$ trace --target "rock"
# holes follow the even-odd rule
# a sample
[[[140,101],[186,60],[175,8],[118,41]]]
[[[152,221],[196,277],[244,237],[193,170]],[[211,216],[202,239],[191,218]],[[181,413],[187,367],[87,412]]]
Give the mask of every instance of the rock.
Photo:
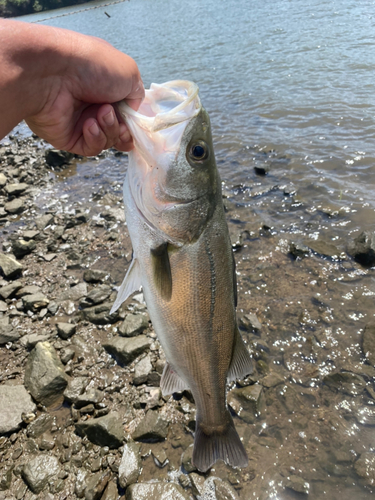
[[[44,413],[30,423],[27,428],[27,436],[34,439],[40,436],[44,433],[50,430],[53,424],[54,420],[52,416],[47,413]]]
[[[109,314],[113,304],[111,303],[104,303],[91,307],[84,308],[82,312],[84,319],[94,324],[101,325],[111,324],[117,321],[119,314],[118,310],[114,314]]]
[[[54,219],[54,218],[53,214],[45,214],[41,216],[40,216],[35,219],[35,223],[37,227],[38,230],[41,231],[45,229],[45,228],[53,223]]]
[[[180,485],[171,482],[167,483],[168,482],[151,481],[153,482],[144,482],[130,485],[126,491],[126,500],[164,500],[168,499],[179,500],[189,500],[190,496],[182,489]]]
[[[375,263],[375,233],[368,231],[364,231],[356,238],[354,240],[349,247],[348,252],[355,260],[364,266],[369,267],[373,266]]]
[[[35,285],[28,285],[21,288],[16,292],[16,296],[17,298],[21,298],[26,295],[31,295],[36,294],[41,292],[40,287],[39,287]]]
[[[133,384],[135,385],[139,385],[145,383],[147,380],[149,375],[153,368],[151,362],[150,355],[147,355],[138,362],[135,366],[135,370],[133,380]]]
[[[71,403],[75,403],[80,395],[83,393],[89,382],[89,379],[86,377],[75,377],[69,381],[67,388],[64,392],[64,396],[67,401]]]
[[[184,452],[182,455],[181,459],[181,463],[183,468],[187,473],[190,473],[198,470],[197,469],[192,463],[192,457],[194,445],[192,443]]]
[[[83,469],[78,469],[76,479],[74,492],[77,498],[83,498],[85,491],[87,483],[88,471],[87,471]]]
[[[249,423],[254,423],[256,419],[264,409],[264,398],[262,386],[258,384],[248,386],[238,389],[234,389],[228,393],[227,401],[232,410],[246,422]]]
[[[140,449],[140,445],[134,442],[129,442],[124,445],[124,449],[118,473],[119,477],[119,483],[121,488],[125,488],[131,484],[135,483],[137,480],[140,472],[141,466]]]
[[[11,214],[19,214],[23,212],[25,207],[24,205],[24,201],[21,199],[17,198],[9,202],[5,203],[4,207],[5,211]]]
[[[105,285],[100,285],[90,291],[88,295],[83,299],[81,300],[80,305],[82,308],[89,307],[102,303],[110,296],[112,292],[112,287]]]
[[[40,235],[40,232],[36,230],[28,230],[23,232],[23,239],[27,241],[35,238]]]
[[[331,389],[346,394],[353,396],[359,395],[364,391],[366,384],[365,380],[360,376],[356,374],[349,372],[336,372],[329,374],[323,378],[323,382]]]
[[[55,402],[64,391],[68,382],[63,366],[54,348],[47,342],[37,344],[30,354],[26,364],[24,383],[26,387],[32,395],[35,400],[47,406]]]
[[[7,177],[2,173],[0,173],[0,188],[2,188],[6,185],[7,181]]]
[[[85,500],[99,500],[101,497],[103,492],[107,485],[110,478],[110,471],[104,472],[99,472],[93,475],[88,479],[87,484],[85,491],[85,497],[84,495]]]
[[[0,296],[4,299],[10,298],[15,292],[21,288],[22,288],[22,283],[18,281],[16,281],[11,283],[0,288]]]
[[[272,372],[260,380],[260,382],[264,387],[269,388],[274,387],[284,382],[284,378],[280,375],[274,372]]]
[[[4,345],[9,343],[10,342],[16,342],[20,337],[20,333],[16,330],[15,330],[9,325],[7,326],[1,326],[0,329],[0,345]]]
[[[1,313],[7,312],[8,308],[8,304],[7,306],[6,302],[0,300],[0,312],[3,312]]]
[[[86,282],[91,283],[103,282],[104,281],[109,277],[109,273],[105,271],[101,270],[95,270],[88,270],[84,271],[83,276],[83,278]]]
[[[295,259],[301,259],[305,257],[309,254],[309,248],[306,246],[302,244],[292,242],[291,244],[290,242],[289,252],[293,257]]]
[[[3,467],[1,471],[0,472],[0,491],[4,491],[9,489],[11,485],[12,479],[13,474],[12,467]],[[0,495],[1,500],[13,500],[14,498],[7,495],[5,497],[1,496]]]
[[[254,166],[254,170],[256,173],[256,174],[264,176],[265,175],[269,172],[270,168],[270,166],[266,163],[262,165],[256,165]]]
[[[29,334],[23,336],[20,341],[21,345],[28,349],[33,349],[36,345],[37,343],[41,342],[45,342],[49,340],[50,336],[50,335]]]
[[[23,385],[0,385],[0,435],[17,431],[22,423],[22,415],[23,413],[27,414],[35,411],[36,407],[27,391]]]
[[[72,153],[55,149],[50,149],[45,152],[45,159],[47,164],[51,167],[61,167],[61,166],[69,164],[69,162],[73,159],[74,155]]]
[[[308,495],[309,493],[310,488],[310,484],[304,479],[298,476],[294,475],[290,475],[285,482],[285,487],[290,489],[298,493],[300,493]]]
[[[356,472],[360,477],[364,478],[367,484],[371,486],[375,485],[375,453],[367,452],[360,455],[359,459],[355,462],[354,467]]]
[[[66,323],[56,323],[57,332],[60,337],[65,340],[69,339],[76,331],[76,327],[74,324]]]
[[[9,196],[18,196],[28,189],[29,185],[25,183],[11,183],[13,184],[8,184],[5,186],[5,190]]]
[[[366,324],[363,335],[362,346],[364,354],[369,363],[375,366],[375,324]],[[1,295],[1,290],[0,293]]]
[[[36,458],[27,461],[22,471],[22,477],[32,492],[36,494],[40,493],[51,479],[59,474],[60,468],[58,460],[54,455],[39,454]]]
[[[148,318],[143,314],[127,314],[124,321],[120,326],[118,331],[120,335],[127,337],[132,337],[138,334],[143,332],[148,326]]]
[[[355,411],[355,416],[358,422],[363,425],[375,426],[375,409],[372,408],[368,406],[359,406]]]
[[[100,446],[107,446],[112,449],[115,448],[119,448],[123,443],[125,439],[124,431],[121,419],[117,412],[112,412],[107,415],[98,418],[92,419],[82,422],[76,423],[76,430],[79,435],[85,435],[91,442]]]
[[[23,268],[23,266],[13,258],[7,255],[0,253],[0,266],[3,272],[4,276],[8,279],[13,279],[18,276],[22,272]]]
[[[39,293],[23,296],[22,299],[23,304],[26,311],[31,310],[29,311],[35,312],[39,310],[48,306],[49,302],[48,298],[43,294],[40,291]]]
[[[118,491],[117,485],[112,481],[110,481],[107,486],[107,487],[104,492],[102,498],[101,496],[101,500],[117,500],[119,496]]]
[[[103,347],[121,363],[126,364],[130,363],[138,356],[147,350],[150,346],[150,342],[148,338],[144,335],[140,335],[137,337],[129,338],[125,338],[117,337],[104,343]]]
[[[191,485],[192,491],[195,496],[200,496],[203,494],[204,488],[205,478],[197,473],[194,472],[189,475],[190,482],[191,480]]]
[[[28,240],[28,241],[21,239],[17,240],[12,241],[12,249],[13,253],[16,257],[17,258],[21,258],[26,255],[32,252],[36,248],[36,244],[34,240]]]
[[[67,348],[63,348],[60,352],[60,359],[63,364],[67,364],[68,362],[74,358],[75,354],[75,350],[68,347]]]
[[[149,410],[148,411],[143,419],[138,425],[132,434],[132,438],[137,441],[140,440],[149,440],[155,442],[160,441],[165,439],[167,435],[169,423],[161,417],[157,411]]]
[[[260,322],[255,314],[249,313],[240,318],[239,322],[240,326],[249,331],[260,331],[262,327]]]
[[[91,388],[85,392],[77,397],[75,401],[75,407],[79,409],[87,405],[92,404],[96,404],[100,403],[103,399],[104,397],[104,393],[97,389]]]
[[[65,301],[67,300],[76,301],[87,295],[87,284],[82,282],[72,287],[68,290],[63,293],[59,298],[60,301]]]

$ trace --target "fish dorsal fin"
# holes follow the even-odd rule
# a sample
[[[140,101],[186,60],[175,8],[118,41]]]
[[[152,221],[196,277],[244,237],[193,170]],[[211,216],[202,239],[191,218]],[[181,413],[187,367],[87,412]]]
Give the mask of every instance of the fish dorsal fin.
[[[157,289],[163,299],[167,301],[171,300],[172,290],[172,277],[168,251],[168,242],[166,242],[151,250],[154,282]]]
[[[117,297],[111,309],[110,314],[114,313],[131,294],[141,288],[140,271],[139,264],[136,258],[133,259],[123,281],[118,291]]]
[[[227,377],[229,383],[238,379],[242,379],[248,375],[252,374],[254,370],[253,363],[250,354],[247,349],[237,328],[237,332],[235,336],[235,340],[232,358]]]
[[[170,395],[176,392],[181,392],[189,389],[186,383],[178,376],[176,372],[172,370],[168,362],[165,365],[161,379],[160,384],[163,396]]]

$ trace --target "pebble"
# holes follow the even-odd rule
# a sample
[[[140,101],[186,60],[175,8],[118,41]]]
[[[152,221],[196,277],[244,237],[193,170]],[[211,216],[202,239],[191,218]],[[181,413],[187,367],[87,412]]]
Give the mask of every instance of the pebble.
[[[53,223],[54,219],[54,215],[52,214],[45,214],[41,216],[40,216],[35,219],[35,223],[37,227],[38,230],[41,231],[45,229],[48,226]]]
[[[285,487],[299,493],[309,495],[310,485],[306,480],[301,477],[295,475],[291,475],[285,482]]]
[[[148,318],[143,314],[127,314],[123,322],[118,329],[120,335],[127,337],[132,337],[137,335],[142,332],[149,326],[148,322]]]
[[[101,270],[85,270],[83,274],[83,278],[86,282],[91,283],[103,282],[105,280],[109,277],[109,273],[105,271]]]
[[[151,343],[148,338],[144,335],[138,335],[140,336],[129,338],[125,338],[117,337],[113,339],[103,343],[103,347],[117,360],[121,363],[125,364],[129,364],[137,357],[144,352],[150,348]]]
[[[75,403],[80,395],[83,393],[89,382],[89,379],[86,377],[75,377],[69,380],[68,385],[64,392],[64,397],[67,401],[71,403]],[[74,350],[73,353],[74,356]]]
[[[43,413],[29,424],[27,430],[27,436],[34,439],[40,436],[51,429],[54,422],[53,417],[47,413]]]
[[[36,494],[40,493],[51,479],[59,473],[60,469],[58,460],[55,456],[43,454],[41,454],[33,459],[27,461],[22,471],[22,477],[32,492]]]
[[[132,438],[135,440],[148,440],[154,442],[160,441],[165,439],[167,435],[169,423],[161,417],[161,415],[156,411],[152,410],[148,410],[145,416],[138,425],[132,434]]]
[[[71,336],[75,334],[76,330],[76,326],[74,324],[68,323],[56,323],[57,332],[60,337],[64,340],[68,340]]]
[[[122,488],[125,488],[131,484],[135,483],[137,481],[140,471],[141,467],[140,448],[140,444],[133,442],[129,442],[124,445],[124,448],[119,468],[119,483]]]
[[[22,418],[22,414],[33,413],[37,407],[23,385],[0,385],[0,435],[16,431],[18,430],[23,422]]]
[[[148,377],[153,368],[151,362],[151,360],[150,355],[147,355],[143,358],[135,365],[134,370],[133,384],[135,385],[139,385],[145,383],[148,379]]]
[[[112,449],[115,448],[119,448],[123,443],[125,439],[121,416],[116,412],[112,412],[105,416],[76,423],[76,430],[80,436],[85,435],[91,442],[100,446],[107,446]]]
[[[262,326],[257,317],[255,314],[250,313],[242,316],[239,321],[240,326],[244,328],[249,331],[254,331],[258,332],[261,330]]]

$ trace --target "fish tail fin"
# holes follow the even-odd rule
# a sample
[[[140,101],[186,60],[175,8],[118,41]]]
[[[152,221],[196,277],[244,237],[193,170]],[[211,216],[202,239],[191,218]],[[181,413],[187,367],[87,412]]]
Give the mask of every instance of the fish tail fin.
[[[226,427],[221,426],[220,430],[210,429],[209,433],[205,432],[204,428],[197,418],[193,454],[192,461],[199,471],[206,472],[219,458],[232,467],[245,468],[248,464],[248,457],[244,447],[236,430],[231,416],[228,411]]]

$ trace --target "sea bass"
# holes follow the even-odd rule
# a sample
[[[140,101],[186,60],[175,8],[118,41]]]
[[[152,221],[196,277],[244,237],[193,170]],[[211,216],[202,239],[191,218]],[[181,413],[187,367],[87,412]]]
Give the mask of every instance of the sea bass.
[[[112,310],[116,310],[129,295],[142,287],[152,324],[165,352],[167,362],[160,382],[163,396],[188,389],[192,392],[196,405],[196,428],[192,461],[200,471],[207,471],[219,458],[234,467],[246,467],[248,459],[226,403],[226,383],[245,376],[252,372],[252,361],[238,330],[236,318],[236,284],[235,265],[223,207],[220,177],[216,166],[212,141],[209,116],[201,105],[196,84],[186,81],[174,81],[159,85],[153,83],[137,113],[121,101],[117,106],[133,137],[135,148],[129,155],[129,164],[124,186],[124,199],[127,225],[133,248],[133,258]]]

